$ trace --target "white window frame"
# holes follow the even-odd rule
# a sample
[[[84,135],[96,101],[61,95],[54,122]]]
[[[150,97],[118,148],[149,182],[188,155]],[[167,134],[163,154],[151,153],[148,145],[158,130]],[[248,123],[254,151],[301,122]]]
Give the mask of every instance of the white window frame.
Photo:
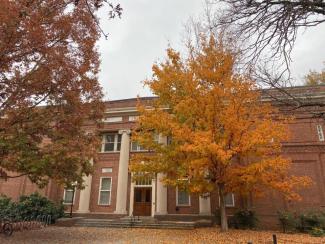
[[[131,141],[131,145],[130,146],[131,152],[144,152],[149,150],[146,149],[141,149],[142,146],[136,141]],[[135,151],[133,148],[133,143],[137,143],[137,148]]]
[[[66,205],[70,205],[75,203],[76,192],[75,189],[70,189],[64,188],[63,197],[63,204]],[[72,203],[66,202],[65,201],[66,191],[74,191]]]
[[[100,181],[98,195],[98,205],[101,206],[109,206],[111,205],[112,189],[112,177],[100,177]],[[109,192],[110,192],[110,195],[108,204],[101,204],[100,201],[100,195],[102,191]],[[110,189],[108,190],[101,190],[102,186],[102,179],[106,179],[109,178],[111,180]]]
[[[317,132],[319,141],[324,141],[325,140],[323,130],[322,125],[319,124],[315,127],[317,128]]]
[[[116,133],[104,133],[102,136],[102,143],[101,152],[104,153],[115,153],[120,151],[121,150],[117,150],[118,140],[118,138],[120,134]],[[114,135],[114,150],[112,151],[105,151],[106,137],[106,135]]]
[[[103,119],[102,121],[106,123],[116,123],[121,122],[123,121],[123,117],[121,116],[117,116],[113,117],[108,117]]]
[[[191,197],[189,193],[188,191],[188,204],[179,204],[178,201],[178,192],[179,190],[177,186],[176,189],[176,206],[179,207],[187,207],[191,206]]]
[[[229,193],[227,194],[223,197],[226,197],[226,195],[231,194],[232,198],[232,204],[227,204],[225,201],[225,206],[228,207],[235,207],[235,201],[234,194],[233,193]],[[219,207],[220,205],[220,196],[219,198]]]

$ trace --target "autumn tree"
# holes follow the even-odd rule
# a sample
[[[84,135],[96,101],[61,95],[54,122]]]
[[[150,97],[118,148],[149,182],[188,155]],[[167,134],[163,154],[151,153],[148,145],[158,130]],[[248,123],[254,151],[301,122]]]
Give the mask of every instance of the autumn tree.
[[[291,1],[273,0],[206,0],[206,18],[203,23],[210,31],[228,33],[230,38],[236,41],[241,50],[242,56],[241,64],[245,69],[250,70],[252,76],[262,88],[268,87],[276,90],[281,94],[280,99],[273,97],[276,102],[296,108],[316,106],[320,108],[324,107],[325,103],[320,101],[314,102],[307,99],[303,99],[286,88],[295,86],[298,82],[292,75],[291,69],[292,55],[291,55],[300,32],[310,29],[316,26],[323,26],[325,21],[325,1],[321,0],[295,0]],[[321,118],[325,118],[322,112],[315,115]]]
[[[27,175],[31,181],[43,187],[51,178],[60,183],[69,184],[76,181],[81,187],[83,174],[88,174],[92,171],[88,160],[95,157],[98,143],[95,133],[90,134],[81,127],[86,123],[96,125],[103,111],[102,98],[102,91],[97,79],[99,68],[99,55],[95,45],[102,31],[98,23],[96,12],[107,0],[19,0],[15,1],[7,0],[2,0],[0,11],[0,167],[2,179]],[[120,11],[119,7],[112,5],[112,11]]]
[[[305,84],[308,85],[318,85],[325,84],[325,68],[323,68],[323,70],[319,72],[313,70],[309,71],[309,73],[304,77],[305,79]]]
[[[232,33],[236,35],[236,39],[246,40],[250,40],[245,47],[248,59],[255,62],[264,56],[274,59],[278,58],[279,61],[284,61],[288,69],[291,60],[290,55],[297,38],[298,31],[316,26],[325,22],[325,1],[321,0],[296,0],[292,1],[272,0],[264,0],[260,1],[252,0],[208,0],[209,4],[217,4],[222,6],[222,12],[219,8],[216,13],[217,17],[212,25],[218,28],[231,26]]]
[[[235,65],[236,55],[219,40],[212,37],[201,39],[200,48],[190,46],[188,55],[184,57],[179,53],[171,48],[167,49],[167,60],[153,66],[153,78],[144,82],[157,97],[150,110],[145,106],[139,105],[140,116],[137,129],[132,138],[142,145],[155,153],[140,153],[132,157],[131,170],[146,176],[161,172],[165,173],[164,184],[181,187],[192,193],[197,193],[204,196],[217,189],[220,201],[221,227],[224,232],[228,229],[225,202],[225,194],[230,193],[237,193],[241,195],[254,194],[262,194],[264,188],[276,189],[288,198],[296,199],[300,196],[295,192],[295,188],[309,184],[309,178],[288,175],[290,160],[281,156],[281,142],[288,139],[288,132],[285,121],[274,107],[263,101],[254,81],[247,75],[236,72]],[[166,145],[154,139],[155,135],[167,136],[172,140]]]

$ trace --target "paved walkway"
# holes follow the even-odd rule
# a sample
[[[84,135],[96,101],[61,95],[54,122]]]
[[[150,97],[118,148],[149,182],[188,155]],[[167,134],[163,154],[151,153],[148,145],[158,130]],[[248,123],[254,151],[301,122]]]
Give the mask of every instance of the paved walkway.
[[[215,228],[204,228],[192,230],[169,230],[137,229],[124,229],[102,228],[70,227],[49,227],[44,229],[19,232],[15,232],[12,237],[6,238],[0,233],[0,244],[13,243],[21,244],[26,243],[37,244],[58,243],[67,244],[74,243],[83,244],[122,243],[142,244],[149,243],[214,243],[237,244],[241,243],[246,244],[249,240],[256,244],[258,243],[263,244],[271,244],[273,232],[254,231],[232,230],[227,233],[220,233],[219,229]],[[279,244],[287,243],[302,244],[325,244],[325,238],[317,238],[306,235],[298,234],[294,235],[277,233]]]

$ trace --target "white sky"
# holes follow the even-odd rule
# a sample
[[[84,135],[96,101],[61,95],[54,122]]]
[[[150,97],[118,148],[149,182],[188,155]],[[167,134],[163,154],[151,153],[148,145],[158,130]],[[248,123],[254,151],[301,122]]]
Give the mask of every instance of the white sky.
[[[150,78],[152,65],[155,61],[162,60],[165,55],[165,51],[169,43],[174,48],[179,50],[182,46],[182,35],[184,32],[184,25],[188,20],[190,16],[199,16],[203,11],[203,0],[166,0],[162,1],[154,0],[120,0],[119,2],[123,9],[122,19],[107,20],[107,9],[101,10],[100,15],[102,20],[101,25],[104,30],[109,33],[108,40],[101,39],[98,44],[100,55],[101,53],[101,71],[99,77],[101,85],[103,86],[106,99],[122,99],[136,97],[137,95],[144,96],[151,96],[150,90],[143,88],[142,82],[145,78]],[[323,25],[308,29],[300,34],[293,52],[292,70],[295,77],[301,80],[304,75],[311,69],[320,71],[322,69],[325,58],[325,23]]]

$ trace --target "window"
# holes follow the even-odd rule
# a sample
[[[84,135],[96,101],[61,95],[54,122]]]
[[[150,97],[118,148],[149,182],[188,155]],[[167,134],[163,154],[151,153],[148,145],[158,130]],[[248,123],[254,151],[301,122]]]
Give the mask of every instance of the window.
[[[152,184],[152,178],[150,177],[144,177],[146,176],[138,178],[135,182],[135,186],[139,187],[142,186],[151,186]]]
[[[124,118],[120,117],[107,117],[109,118],[105,118],[104,117],[103,122],[111,123],[118,122],[122,122],[122,119]]]
[[[146,151],[146,149],[136,141],[132,141],[131,144],[131,151]]]
[[[228,193],[225,197],[225,206],[228,207],[234,207],[235,205],[234,198],[234,194],[232,193]]]
[[[323,130],[321,125],[317,125],[317,130],[319,141],[324,141],[324,137]]]
[[[74,193],[74,189],[64,189],[63,200],[63,204],[73,204],[74,202],[75,195]]]
[[[111,178],[106,178],[102,177],[100,181],[99,195],[98,204],[101,205],[110,205],[111,201]]]
[[[118,134],[111,133],[109,134],[105,134],[103,135],[102,152],[113,152],[120,151],[121,143],[121,141],[122,135]]]
[[[178,190],[180,189],[176,188],[176,205],[179,206],[190,206],[190,196],[188,192],[183,190]]]
[[[153,136],[153,138],[154,142],[159,143],[159,134],[155,133]]]
[[[129,116],[129,121],[137,121],[139,117],[140,116]]]
[[[172,143],[172,136],[167,136],[167,145],[171,145]]]

